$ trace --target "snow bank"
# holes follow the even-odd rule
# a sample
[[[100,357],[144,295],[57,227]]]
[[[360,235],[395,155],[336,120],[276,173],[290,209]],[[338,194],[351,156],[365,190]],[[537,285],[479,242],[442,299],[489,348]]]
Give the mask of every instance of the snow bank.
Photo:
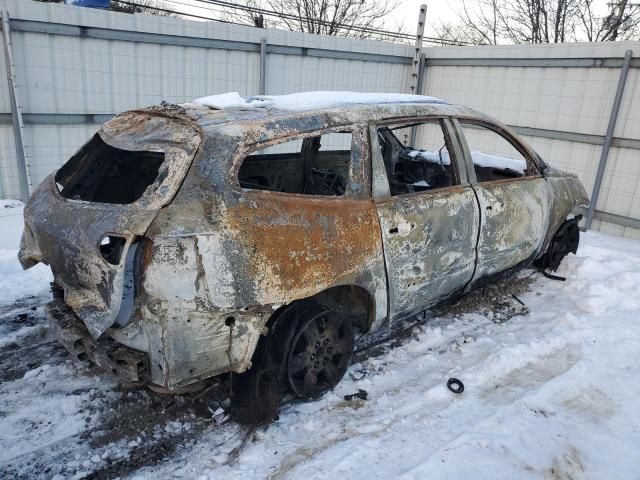
[[[241,97],[238,92],[232,92],[204,97],[193,100],[193,104],[214,109],[233,109],[248,110],[256,108],[264,108],[293,111],[298,111],[334,107],[357,104],[413,103],[447,103],[444,101],[430,96],[390,93],[368,93],[341,91],[316,91],[274,96],[265,95],[249,97]]]
[[[0,249],[18,249],[23,229],[23,211],[24,205],[21,201],[15,200],[0,200],[0,230],[2,233],[0,236]]]

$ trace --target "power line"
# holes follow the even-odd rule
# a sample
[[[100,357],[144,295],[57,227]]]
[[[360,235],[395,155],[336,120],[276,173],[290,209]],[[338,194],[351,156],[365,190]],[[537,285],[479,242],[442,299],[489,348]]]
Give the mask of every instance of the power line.
[[[310,21],[320,24],[327,25],[332,25],[341,29],[347,29],[362,33],[370,34],[379,36],[383,38],[410,41],[415,38],[413,35],[399,32],[393,32],[372,27],[365,27],[338,23],[334,23],[319,19],[310,19],[307,17],[297,16],[292,14],[282,13],[257,7],[252,7],[236,4],[222,0],[195,0],[196,2],[244,11],[250,13],[258,13],[274,17],[280,19],[284,18],[297,21]],[[142,4],[127,0],[118,0],[119,3],[135,7],[139,7],[144,10],[161,12],[186,17],[196,18],[202,20],[215,21],[230,24],[238,24],[235,22],[229,21],[218,18],[173,10],[161,7]],[[422,37],[426,42],[444,45],[471,45],[471,42],[460,42],[434,37]],[[184,3],[177,0],[165,0],[172,3],[190,7],[212,10],[210,6],[204,6]]]
[[[300,16],[284,12],[279,12],[263,8],[237,4],[223,0],[195,0],[202,3],[212,4],[228,8],[242,10],[251,13],[259,13],[270,16],[296,21],[310,21],[321,25],[352,29],[364,33],[377,33],[397,37],[403,37],[409,39],[414,39],[413,35],[397,32],[392,32],[374,28],[375,27],[367,27],[345,24],[318,19],[312,19],[308,17]]]
[[[353,30],[362,33],[367,33],[384,37],[410,41],[414,39],[414,35],[397,32],[393,32],[371,27],[364,27],[330,22],[318,19],[308,19],[310,18],[265,9],[258,7],[252,7],[236,4],[222,0],[193,0],[199,3],[211,4],[228,8],[240,10],[250,13],[259,13],[280,19],[284,18],[297,21],[305,21],[310,20],[315,23],[335,26],[339,28]],[[119,0],[123,3],[130,5],[143,7],[146,9],[161,11],[178,15],[229,23],[237,23],[220,19],[182,12],[175,11],[151,6],[138,4],[123,0]],[[462,45],[464,44],[473,45],[469,42],[454,41],[436,37],[424,37],[424,40],[430,43],[449,45]],[[180,4],[191,7],[206,9],[211,8],[193,4],[187,4],[173,0],[166,0],[171,2]]]
[[[186,17],[197,18],[202,20],[215,21],[223,23],[234,23],[216,18],[190,13],[185,13],[160,7],[141,4],[133,2],[126,0],[117,0],[118,3],[134,7],[139,7],[143,9],[142,11],[153,11],[166,13]],[[183,5],[187,6],[191,6],[193,5],[183,3]],[[176,1],[174,0],[168,0],[171,1]]]
[[[165,6],[168,2],[171,3],[176,4],[188,7],[193,8],[201,9],[221,14],[224,13],[224,9],[215,9],[208,5],[201,5],[196,3],[187,3],[183,1],[175,0],[162,0],[162,2]],[[196,0],[192,0],[192,2],[198,1]]]
[[[252,13],[263,13],[261,14],[297,21],[311,21],[319,24],[336,26],[340,28],[346,28],[351,29],[365,33],[372,33],[387,36],[398,37],[413,41],[416,35],[406,33],[389,31],[373,27],[356,26],[342,23],[336,23],[320,19],[311,19],[308,17],[300,16],[284,12],[278,12],[274,10],[265,9],[261,7],[253,7],[245,5],[236,4],[225,0],[193,0],[201,3],[212,4],[229,8],[243,10]],[[473,44],[470,42],[456,41],[441,39],[443,38],[425,36],[423,40],[439,43],[445,42],[452,45]]]

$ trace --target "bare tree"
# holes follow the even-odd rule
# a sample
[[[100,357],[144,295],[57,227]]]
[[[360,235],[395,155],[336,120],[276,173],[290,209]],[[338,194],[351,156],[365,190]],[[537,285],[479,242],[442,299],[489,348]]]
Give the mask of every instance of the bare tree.
[[[440,30],[440,34],[446,34],[467,41],[492,44],[505,43],[558,43],[583,40],[595,41],[629,39],[637,38],[640,25],[640,4],[634,4],[627,0],[616,0],[609,3],[609,13],[603,16],[597,16],[594,0],[461,0],[461,9],[459,13],[459,23]],[[475,37],[482,38],[483,42],[476,42]]]
[[[111,0],[110,10],[127,13],[142,13],[163,16],[169,16],[173,15],[171,12],[163,2],[156,0],[126,0],[122,1],[118,0]]]
[[[274,26],[291,30],[318,34],[343,36],[357,38],[385,37],[382,30],[385,25],[385,20],[388,16],[398,5],[398,0],[242,0],[237,2],[242,8],[225,8],[225,19],[233,22],[265,27]],[[402,27],[397,25],[394,30],[401,34]]]
[[[462,0],[462,11],[460,15],[463,31],[471,32],[475,35],[477,35],[483,39],[483,43],[492,44],[497,44],[499,40],[500,32],[498,25],[500,13],[499,10],[499,2],[502,0],[478,0],[475,5],[469,5],[468,1]]]
[[[575,16],[579,3],[583,0],[478,0],[474,1],[462,0],[462,10],[459,14],[460,22],[466,29],[470,30],[483,37],[486,43],[495,44],[503,42],[518,43],[557,43],[572,40],[575,30]]]
[[[582,28],[588,41],[607,41],[640,39],[640,3],[634,3],[624,0],[612,1],[608,3],[609,11],[604,17],[599,17],[594,14],[593,0],[581,0],[582,7],[579,13]]]
[[[433,26],[434,38],[433,42],[441,46],[460,45],[468,44],[477,45],[487,44],[492,43],[483,34],[472,28],[460,23],[456,24],[447,22],[442,22],[434,27]]]

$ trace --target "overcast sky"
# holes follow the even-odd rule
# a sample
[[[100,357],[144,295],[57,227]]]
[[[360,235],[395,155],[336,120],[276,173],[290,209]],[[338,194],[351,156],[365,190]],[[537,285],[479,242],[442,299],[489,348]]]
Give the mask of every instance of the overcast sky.
[[[440,21],[454,22],[456,18],[455,12],[451,5],[457,3],[456,1],[438,0],[431,0],[427,1],[421,0],[405,0],[392,16],[392,22],[403,25],[406,32],[411,34],[416,33],[419,8],[422,3],[427,4],[427,19],[425,29],[425,36],[432,36],[434,26],[440,24]]]

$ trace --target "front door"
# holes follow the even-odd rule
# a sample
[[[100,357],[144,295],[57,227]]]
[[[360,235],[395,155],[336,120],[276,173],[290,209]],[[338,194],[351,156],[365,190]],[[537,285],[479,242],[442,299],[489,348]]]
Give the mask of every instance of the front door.
[[[478,262],[473,281],[499,273],[527,262],[538,252],[544,238],[548,210],[545,180],[527,147],[499,126],[484,121],[460,120],[458,125],[464,139],[463,146],[469,167],[468,169],[476,190],[481,214],[481,231],[478,243]]]
[[[478,206],[474,191],[468,183],[465,170],[458,167],[463,164],[461,149],[451,136],[451,125],[447,119],[416,120],[408,119],[389,124],[379,124],[371,128],[373,176],[373,191],[382,234],[389,289],[390,318],[397,318],[419,311],[463,287],[471,280],[474,268],[479,225]]]

